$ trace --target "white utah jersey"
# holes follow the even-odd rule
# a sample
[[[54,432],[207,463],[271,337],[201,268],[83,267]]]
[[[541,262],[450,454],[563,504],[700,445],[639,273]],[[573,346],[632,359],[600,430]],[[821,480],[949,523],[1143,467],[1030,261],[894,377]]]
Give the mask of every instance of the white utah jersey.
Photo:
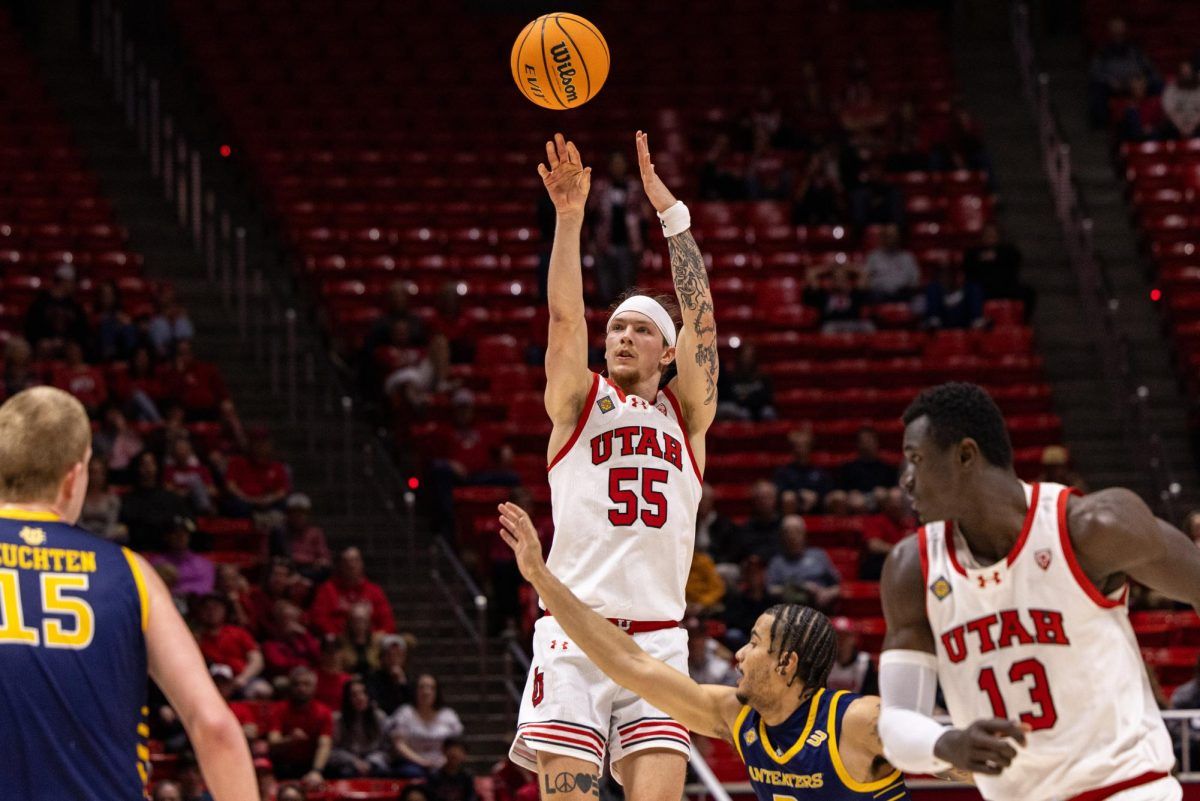
[[[1067,528],[1066,509],[1072,490],[1055,483],[1024,485],[1030,511],[1009,557],[985,568],[978,565],[953,523],[929,523],[918,533],[926,591],[926,610],[936,642],[939,681],[955,727],[964,728],[979,719],[997,717],[1023,722],[1032,728],[1027,744],[1001,776],[974,775],[982,795],[990,801],[1048,801],[1170,770],[1174,762],[1172,745],[1154,699],[1128,615],[1125,586],[1107,598],[1096,589],[1077,562]]]
[[[549,569],[587,605],[606,618],[636,621],[666,621],[682,619],[685,607],[684,592],[693,552],[701,479],[682,421],[679,403],[669,389],[661,390],[654,405],[637,396],[628,396],[597,373],[572,436],[548,467],[555,537],[547,562]]]

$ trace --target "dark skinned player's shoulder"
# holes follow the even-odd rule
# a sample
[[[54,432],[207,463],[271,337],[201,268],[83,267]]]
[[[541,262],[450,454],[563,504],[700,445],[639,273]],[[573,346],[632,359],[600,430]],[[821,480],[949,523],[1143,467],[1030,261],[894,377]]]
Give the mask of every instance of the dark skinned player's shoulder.
[[[1083,570],[1102,590],[1120,582],[1124,575],[1117,566],[1128,563],[1131,554],[1144,558],[1149,556],[1148,549],[1162,548],[1157,535],[1157,521],[1142,499],[1133,491],[1123,488],[1110,488],[1086,495],[1069,497],[1064,510],[1060,514],[1060,524],[1065,523],[1070,544]]]
[[[881,589],[886,593],[889,589],[907,591],[915,587],[923,589],[924,581],[922,564],[921,543],[917,532],[906,536],[893,547],[886,558],[881,578]]]

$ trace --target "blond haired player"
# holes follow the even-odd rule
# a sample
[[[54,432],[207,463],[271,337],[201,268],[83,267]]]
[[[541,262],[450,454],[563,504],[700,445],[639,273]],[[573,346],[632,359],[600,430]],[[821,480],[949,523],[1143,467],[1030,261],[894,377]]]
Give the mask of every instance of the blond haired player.
[[[213,684],[196,643],[155,571],[140,556],[76,527],[88,485],[92,430],[82,405],[70,395],[54,388],[39,387],[19,392],[0,406],[0,755],[0,796],[28,801],[61,801],[65,799],[137,799],[145,796],[148,768],[146,709],[147,674],[156,681],[178,713],[199,760],[205,781],[215,801],[255,801],[259,795],[247,743],[236,719]]]
[[[655,173],[645,133],[637,132],[636,143],[643,186],[663,225],[683,327],[677,332],[669,312],[656,299],[638,293],[623,300],[608,320],[605,339],[606,377],[590,371],[579,241],[591,176],[574,145],[558,134],[546,147],[548,163],[538,168],[558,214],[548,282],[550,317],[545,404],[553,425],[547,456],[556,536],[548,568],[593,610],[628,632],[644,650],[686,674],[686,633],[677,626],[684,613],[684,588],[691,560],[705,454],[705,435],[715,415],[718,366],[713,306],[702,256],[691,234],[688,209],[672,195]],[[597,796],[599,773],[607,757],[629,797],[643,801],[676,801],[682,794],[690,742],[685,726],[613,682],[565,636],[549,608],[535,628],[532,664],[521,706],[517,736],[509,753],[514,762],[538,773],[543,795],[563,801]],[[663,372],[675,361],[678,376],[662,387]]]

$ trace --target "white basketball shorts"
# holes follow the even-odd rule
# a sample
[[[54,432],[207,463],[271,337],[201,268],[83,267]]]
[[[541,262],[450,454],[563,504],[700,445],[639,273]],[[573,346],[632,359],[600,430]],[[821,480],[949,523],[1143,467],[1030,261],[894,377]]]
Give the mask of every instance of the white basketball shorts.
[[[690,738],[686,728],[655,707],[613,682],[567,637],[553,616],[540,618],[535,625],[531,667],[522,699],[517,734],[508,754],[512,762],[536,773],[538,751],[584,759],[603,769],[606,753],[614,767],[626,755],[649,749],[670,749],[690,758]],[[630,635],[643,650],[681,672],[687,674],[687,633],[679,627]],[[616,768],[612,774],[620,781]]]

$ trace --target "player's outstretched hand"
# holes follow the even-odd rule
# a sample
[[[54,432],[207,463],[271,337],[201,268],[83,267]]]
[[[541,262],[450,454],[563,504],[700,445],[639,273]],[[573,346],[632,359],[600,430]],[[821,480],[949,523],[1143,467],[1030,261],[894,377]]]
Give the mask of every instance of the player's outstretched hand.
[[[648,143],[648,135],[642,131],[638,131],[635,136],[640,174],[647,197],[657,212],[662,212],[674,205],[678,201],[657,175],[651,159]]]
[[[561,133],[556,133],[553,141],[546,142],[546,151],[549,168],[543,163],[538,163],[538,170],[558,214],[583,214],[585,207],[590,186],[591,167],[582,167],[580,155],[573,142],[566,141]]]
[[[935,756],[952,763],[956,768],[986,775],[998,775],[1011,764],[1017,753],[1009,738],[1024,747],[1026,740],[1026,727],[1006,719],[994,718],[978,720],[965,729],[950,729],[938,740],[934,750]]]
[[[532,583],[539,571],[545,569],[540,540],[534,524],[526,511],[516,504],[506,502],[498,506],[501,527],[500,535],[513,550],[516,556],[518,566],[523,576]]]

